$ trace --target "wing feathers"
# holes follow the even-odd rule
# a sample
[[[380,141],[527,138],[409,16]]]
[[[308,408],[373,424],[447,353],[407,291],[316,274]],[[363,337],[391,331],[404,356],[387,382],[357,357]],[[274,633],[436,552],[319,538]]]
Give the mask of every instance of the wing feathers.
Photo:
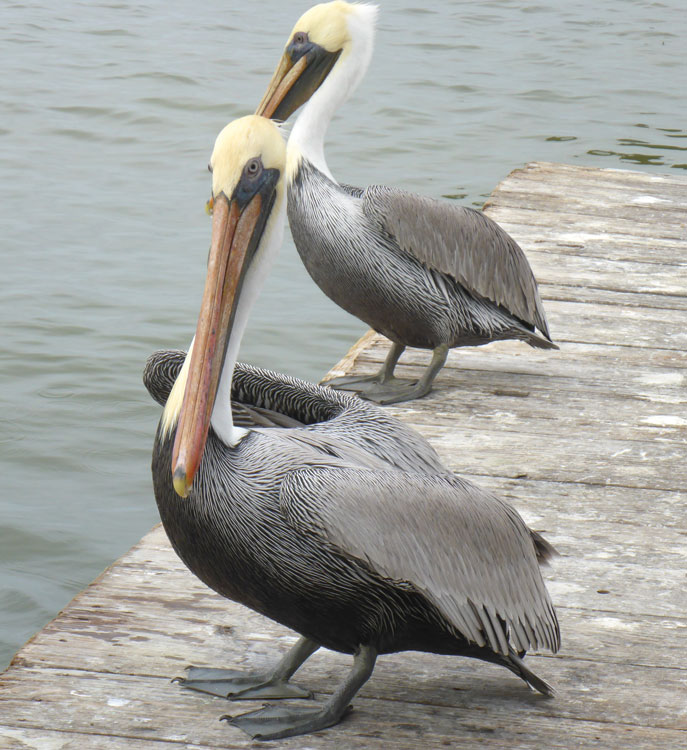
[[[441,201],[384,186],[372,185],[363,192],[363,210],[367,216],[393,238],[402,250],[412,255],[428,267],[450,276],[472,293],[487,299],[503,307],[520,320],[537,328],[550,340],[550,335],[537,285],[529,264],[521,248],[501,227],[482,212],[445,201]]]
[[[347,556],[361,560],[392,585],[409,584],[424,595],[465,637],[480,645],[488,644],[495,652],[507,655],[513,645],[519,652],[542,646],[556,652],[560,643],[557,619],[539,571],[533,536],[516,511],[499,498],[458,477],[420,474],[397,471],[375,471],[343,468],[298,470],[288,475],[281,487],[281,505],[286,518],[302,532],[322,536]]]

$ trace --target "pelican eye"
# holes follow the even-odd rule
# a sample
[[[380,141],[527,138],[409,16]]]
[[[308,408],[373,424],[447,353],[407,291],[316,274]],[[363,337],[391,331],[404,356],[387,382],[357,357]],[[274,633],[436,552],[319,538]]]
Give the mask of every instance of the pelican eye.
[[[212,173],[213,171],[212,164],[210,163],[208,163],[207,167],[209,172]]]
[[[258,158],[253,158],[245,164],[244,171],[245,175],[251,178],[255,178],[261,173],[263,168],[261,160]]]
[[[309,35],[305,32],[296,32],[293,37],[292,42],[295,45],[301,45],[309,43]]]
[[[266,170],[260,157],[254,157],[245,163],[242,172],[241,177],[234,191],[234,196],[237,200],[241,208],[247,204],[255,195],[263,189],[265,181],[273,170]]]

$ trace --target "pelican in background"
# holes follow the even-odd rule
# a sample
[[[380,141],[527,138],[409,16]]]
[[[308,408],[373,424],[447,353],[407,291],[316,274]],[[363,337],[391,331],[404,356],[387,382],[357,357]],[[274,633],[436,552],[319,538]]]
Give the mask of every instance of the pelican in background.
[[[275,704],[233,717],[230,723],[258,739],[274,739],[317,731],[337,723],[349,708],[350,701],[372,673],[378,655],[407,650],[463,655],[505,666],[539,692],[549,695],[552,689],[523,664],[524,652],[538,648],[559,649],[558,621],[538,567],[553,550],[506,502],[449,472],[421,435],[375,406],[351,395],[235,362],[250,308],[281,243],[285,214],[285,146],[277,127],[266,118],[251,116],[228,125],[217,138],[211,161],[214,209],[208,272],[196,333],[188,355],[178,352],[156,353],[146,365],[145,382],[154,398],[165,405],[154,443],[152,471],[158,509],[171,544],[189,569],[212,589],[296,631],[302,637],[273,669],[246,673],[223,669],[191,668],[182,683],[190,688],[234,699],[310,698],[310,693],[289,681],[301,664],[321,646],[353,655],[353,668],[325,703]],[[241,426],[235,422],[230,402],[268,418],[269,426]]]
[[[364,397],[385,405],[427,395],[451,347],[479,345],[502,339],[521,339],[535,348],[558,349],[551,339],[537,284],[523,251],[501,227],[480,211],[378,185],[362,189],[336,183],[324,157],[324,137],[334,111],[347,100],[364,75],[372,54],[377,6],[336,1],[311,7],[295,25],[280,62],[256,113],[283,121],[305,103],[289,137],[287,164],[288,214],[293,240],[308,272],[324,293],[340,306],[391,340],[392,346],[380,371],[373,376],[334,378],[327,385],[359,392]],[[431,363],[418,381],[409,383],[393,376],[396,363],[407,346],[433,350]]]

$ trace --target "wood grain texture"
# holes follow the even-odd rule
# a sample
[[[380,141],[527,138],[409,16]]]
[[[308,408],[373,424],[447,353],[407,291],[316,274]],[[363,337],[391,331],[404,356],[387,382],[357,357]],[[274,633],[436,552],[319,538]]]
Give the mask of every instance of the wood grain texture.
[[[430,438],[448,466],[510,500],[532,527],[544,532],[561,554],[544,573],[560,616],[563,646],[556,656],[528,656],[534,669],[558,689],[555,700],[541,699],[502,669],[457,658],[411,653],[384,657],[355,701],[355,710],[340,726],[315,735],[278,742],[284,748],[549,748],[687,748],[687,522],[687,178],[532,163],[510,175],[496,190],[485,209],[524,247],[539,278],[553,337],[562,346],[560,352],[540,352],[514,341],[452,352],[429,397],[389,408]],[[169,681],[189,664],[253,668],[269,665],[294,642],[295,634],[215,595],[191,575],[173,553],[160,526],[154,529],[23,647],[0,679],[0,747],[5,749],[95,750],[256,747],[255,743],[217,718],[251,709],[256,703],[233,703],[183,690]],[[298,681],[325,697],[351,663],[348,657],[321,651],[297,675]],[[387,351],[387,341],[369,331],[329,374],[377,370]],[[399,376],[417,376],[428,361],[428,353],[409,349],[400,361]]]

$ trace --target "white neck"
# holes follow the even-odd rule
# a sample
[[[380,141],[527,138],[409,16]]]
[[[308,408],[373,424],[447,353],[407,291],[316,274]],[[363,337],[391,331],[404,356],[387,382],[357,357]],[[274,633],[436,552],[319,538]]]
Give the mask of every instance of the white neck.
[[[287,146],[289,154],[295,153],[304,157],[329,178],[335,181],[327,165],[324,154],[324,139],[333,114],[350,96],[363,78],[369,64],[373,50],[374,34],[374,19],[376,15],[376,7],[360,5],[348,18],[351,43],[343,52],[324,81],[303,107],[293,127]]]
[[[238,356],[240,345],[247,323],[251,309],[271,269],[282,243],[284,230],[286,203],[283,190],[279,188],[272,211],[265,228],[261,242],[245,275],[236,309],[211,419],[211,425],[220,439],[228,446],[235,446],[248,431],[233,425],[231,405],[231,391],[234,369]]]

